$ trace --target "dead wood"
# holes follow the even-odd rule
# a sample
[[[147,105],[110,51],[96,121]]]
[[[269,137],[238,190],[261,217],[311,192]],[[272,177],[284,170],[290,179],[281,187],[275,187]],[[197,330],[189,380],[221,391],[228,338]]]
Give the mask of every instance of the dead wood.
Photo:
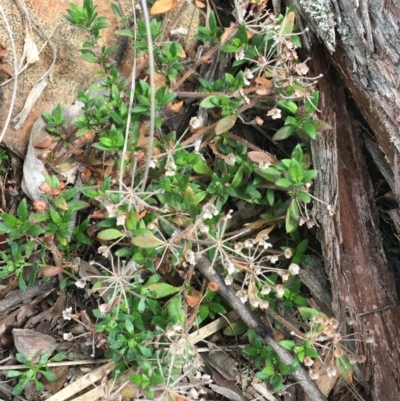
[[[319,232],[324,254],[327,272],[332,286],[333,309],[340,318],[351,317],[357,321],[354,330],[358,332],[373,331],[374,344],[359,343],[358,350],[368,357],[363,378],[359,378],[367,389],[367,382],[374,400],[399,400],[400,388],[400,330],[399,323],[400,311],[395,289],[393,276],[388,268],[382,245],[379,223],[371,191],[371,184],[364,159],[361,139],[349,110],[351,106],[345,96],[345,89],[350,92],[359,110],[367,122],[391,170],[382,175],[394,178],[391,185],[395,200],[400,198],[400,137],[399,133],[400,83],[400,72],[398,68],[400,57],[399,24],[400,10],[400,0],[383,1],[368,1],[331,0],[325,1],[294,0],[302,17],[301,26],[310,28],[311,34],[304,37],[307,47],[312,53],[315,74],[323,73],[325,77],[320,84],[322,103],[323,119],[335,127],[334,131],[322,135],[312,144],[315,167],[321,171],[316,187],[316,195],[326,202],[336,206],[336,215],[332,217],[327,210],[318,206],[318,213],[321,224]],[[340,77],[331,73],[331,65],[335,65]],[[321,40],[329,51],[318,45]]]
[[[313,144],[313,156],[315,166],[320,172],[316,187],[316,196],[324,201],[335,206],[336,213],[333,217],[324,206],[317,206],[317,213],[321,226],[319,232],[324,254],[327,272],[331,282],[334,312],[344,323],[347,317],[355,320],[354,331],[373,334],[374,344],[362,342],[357,344],[357,352],[367,356],[367,363],[363,377],[357,377],[366,388],[370,385],[370,390],[375,400],[397,399],[400,392],[399,380],[400,362],[399,325],[400,311],[392,273],[388,268],[382,244],[378,217],[371,191],[372,187],[364,157],[360,135],[349,111],[351,106],[346,98],[344,86],[334,74],[329,74],[326,58],[330,56],[320,47],[316,47],[314,54],[313,65],[317,74],[322,72],[326,75],[320,82],[322,118],[334,127],[333,131],[322,134]]]

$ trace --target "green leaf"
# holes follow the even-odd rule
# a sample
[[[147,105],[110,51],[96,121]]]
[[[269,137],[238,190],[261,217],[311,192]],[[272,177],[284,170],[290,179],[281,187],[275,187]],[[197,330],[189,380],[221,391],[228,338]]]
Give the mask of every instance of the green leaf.
[[[256,166],[253,171],[262,177],[273,183],[275,183],[277,179],[279,179],[281,177],[281,173],[273,167],[263,168]]]
[[[317,133],[317,131],[315,125],[311,122],[304,122],[302,126],[303,129],[310,138],[315,139],[316,139]]]
[[[75,211],[80,210],[81,210],[90,206],[90,204],[84,201],[78,200],[73,200],[67,203],[69,210]]]
[[[298,228],[300,217],[300,212],[298,204],[296,200],[292,198],[292,200],[286,214],[285,224],[286,232],[289,233],[293,231]]]
[[[316,310],[312,308],[306,307],[299,307],[298,309],[301,316],[303,320],[307,320],[311,319],[316,316],[319,316],[322,317],[326,315]]]
[[[10,228],[15,228],[21,223],[19,219],[13,215],[9,214],[4,214],[1,216],[3,220],[7,225],[8,226],[6,232],[10,231]]]
[[[27,233],[27,234],[33,236],[37,236],[42,234],[46,231],[44,229],[37,225],[32,225],[28,228]]]
[[[181,287],[175,287],[169,284],[160,282],[158,283],[150,284],[147,288],[151,293],[151,297],[157,299],[172,295],[180,291],[181,291]]]
[[[283,188],[290,188],[293,184],[289,179],[285,178],[279,178],[275,183],[275,185],[279,186]]]
[[[64,360],[65,359],[65,355],[62,353],[58,353],[52,357],[51,360],[51,361],[56,362],[60,362]]]
[[[17,214],[20,220],[23,222],[27,220],[28,220],[28,212],[26,198],[24,198],[19,204],[17,210]]]
[[[240,166],[240,167],[236,173],[232,181],[231,186],[232,188],[236,188],[242,183],[244,171],[244,166]]]
[[[235,116],[231,115],[227,116],[218,121],[218,122],[215,129],[215,135],[219,135],[230,130],[235,124],[237,118]]]
[[[308,170],[304,172],[303,177],[303,182],[306,183],[311,182],[315,177],[318,173],[318,170]]]
[[[238,320],[233,322],[223,330],[223,334],[227,336],[238,336],[245,333],[248,327],[247,326],[247,325],[240,320]]]
[[[182,300],[180,295],[177,295],[170,300],[167,305],[168,316],[173,319],[174,322],[184,324],[185,320],[185,314],[183,310]],[[208,317],[208,312],[207,315]]]
[[[220,104],[220,100],[218,97],[214,96],[209,96],[207,97],[201,101],[200,106],[200,107],[207,108],[214,108],[219,106]]]
[[[312,202],[311,201],[311,197],[308,193],[303,191],[299,191],[297,194],[298,199],[303,202],[306,203]]]
[[[166,245],[165,241],[159,239],[152,234],[145,234],[143,235],[139,235],[132,238],[131,243],[136,246],[140,248],[148,249],[149,248],[155,248],[161,246],[166,246]]]
[[[274,142],[277,141],[286,139],[289,137],[296,131],[297,127],[292,125],[286,125],[278,130],[275,134],[272,139]]]
[[[16,356],[17,361],[23,364],[26,364],[28,361],[27,357],[23,354],[21,353],[17,353]]]
[[[304,106],[308,114],[311,114],[317,110],[319,101],[319,93],[320,92],[316,91],[312,93],[312,94],[307,100],[307,101]]]
[[[314,359],[316,359],[320,358],[320,356],[317,350],[313,348],[306,348],[305,350],[305,354],[310,357]]]
[[[41,370],[41,372],[40,372],[49,382],[53,382],[57,380],[57,378],[56,374],[50,371],[46,370]]]
[[[7,378],[13,378],[18,377],[25,374],[23,373],[25,372],[13,370],[10,370],[5,373],[5,374]]]
[[[110,228],[102,231],[98,233],[97,237],[98,239],[107,241],[117,239],[123,237],[124,235],[121,231],[114,229]]]
[[[291,158],[297,160],[298,162],[302,162],[303,160],[304,154],[302,148],[300,144],[297,144],[293,150],[291,154]]]
[[[338,369],[339,373],[343,378],[345,380],[349,383],[353,382],[352,381],[353,367],[349,361],[346,355],[344,355],[339,358],[335,358],[335,363]]]
[[[209,167],[206,161],[202,158],[197,162],[197,163],[193,165],[193,170],[198,174],[209,176],[210,176],[213,174],[213,170]]]
[[[294,350],[294,349],[296,345],[294,341],[288,340],[281,340],[280,342],[279,340],[279,345],[284,348],[290,351]]]
[[[291,178],[295,183],[299,183],[302,182],[303,176],[303,171],[299,163],[296,159],[292,159],[289,169],[289,171],[288,171]]]
[[[295,15],[294,11],[288,11],[284,19],[281,24],[281,33],[284,35],[291,35],[293,32],[294,25]]]
[[[277,102],[277,106],[282,109],[294,115],[297,113],[298,108],[297,104],[292,101],[288,100],[280,100]]]

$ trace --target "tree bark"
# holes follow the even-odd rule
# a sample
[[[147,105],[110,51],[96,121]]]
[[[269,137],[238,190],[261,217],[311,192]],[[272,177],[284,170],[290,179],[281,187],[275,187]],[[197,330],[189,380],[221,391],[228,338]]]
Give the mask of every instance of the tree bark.
[[[343,321],[348,317],[355,320],[354,332],[373,334],[374,344],[358,343],[357,352],[368,356],[363,377],[356,377],[372,395],[375,401],[400,400],[400,309],[392,273],[388,267],[383,249],[378,217],[372,193],[372,187],[363,153],[361,137],[350,112],[351,106],[346,98],[345,88],[349,90],[356,104],[375,135],[376,141],[383,152],[393,180],[391,186],[395,199],[400,200],[400,158],[399,111],[400,101],[398,64],[400,60],[400,46],[398,22],[400,15],[400,0],[384,1],[352,0],[296,0],[302,19],[302,25],[310,28],[314,34],[305,38],[307,46],[311,50],[312,66],[316,75],[323,73],[324,77],[320,82],[322,119],[335,127],[331,132],[322,134],[312,143],[314,164],[320,171],[315,190],[316,196],[328,204],[335,205],[336,213],[333,217],[326,208],[316,205],[316,214],[321,224],[319,235],[324,254],[326,270],[332,286],[333,306],[336,315]],[[324,43],[325,48],[317,43],[318,38]],[[334,65],[340,76],[331,70]]]

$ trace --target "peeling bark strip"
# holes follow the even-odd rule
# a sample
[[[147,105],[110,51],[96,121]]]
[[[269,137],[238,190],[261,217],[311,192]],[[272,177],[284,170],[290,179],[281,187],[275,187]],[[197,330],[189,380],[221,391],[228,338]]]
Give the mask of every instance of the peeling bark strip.
[[[200,257],[197,262],[196,266],[208,281],[215,282],[218,286],[218,292],[237,314],[245,324],[259,335],[263,343],[271,346],[281,359],[282,363],[289,364],[292,362],[292,356],[288,351],[280,347],[277,342],[273,339],[271,330],[267,328],[251,310],[240,301],[232,287],[227,286],[221,274],[214,268],[206,257]],[[308,396],[313,401],[326,401],[325,397],[320,391],[315,383],[310,378],[307,371],[301,366],[292,375]]]
[[[388,268],[383,250],[378,218],[373,199],[370,192],[371,186],[365,161],[363,156],[360,136],[348,111],[351,107],[346,100],[343,86],[336,76],[329,73],[327,60],[329,56],[321,46],[314,49],[313,63],[314,73],[324,73],[325,77],[320,82],[322,119],[334,127],[333,132],[321,134],[316,141],[312,141],[314,167],[322,172],[317,176],[315,191],[316,197],[336,206],[336,215],[332,217],[323,207],[316,205],[316,210],[321,226],[319,232],[327,270],[332,285],[333,307],[336,314],[343,322],[347,316],[357,321],[353,331],[361,333],[373,332],[375,344],[358,343],[357,352],[367,355],[367,363],[363,377],[357,377],[364,385],[368,384],[375,401],[399,400],[400,390],[400,308],[396,295],[393,276]]]

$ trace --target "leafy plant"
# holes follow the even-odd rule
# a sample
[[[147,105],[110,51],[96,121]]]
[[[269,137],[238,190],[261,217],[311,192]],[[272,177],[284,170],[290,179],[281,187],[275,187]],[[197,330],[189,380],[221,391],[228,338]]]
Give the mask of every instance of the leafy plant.
[[[16,358],[19,362],[26,365],[28,369],[24,371],[14,370],[10,370],[5,374],[9,378],[18,378],[18,382],[13,390],[13,394],[17,395],[21,393],[29,381],[34,381],[36,389],[39,391],[44,391],[44,386],[40,380],[39,376],[45,377],[49,382],[53,382],[57,380],[57,376],[46,367],[47,363],[50,361],[55,362],[59,362],[64,359],[64,355],[60,353],[55,355],[51,358],[46,354],[41,355],[38,363],[36,364],[28,360],[26,356],[20,353],[16,353]]]

